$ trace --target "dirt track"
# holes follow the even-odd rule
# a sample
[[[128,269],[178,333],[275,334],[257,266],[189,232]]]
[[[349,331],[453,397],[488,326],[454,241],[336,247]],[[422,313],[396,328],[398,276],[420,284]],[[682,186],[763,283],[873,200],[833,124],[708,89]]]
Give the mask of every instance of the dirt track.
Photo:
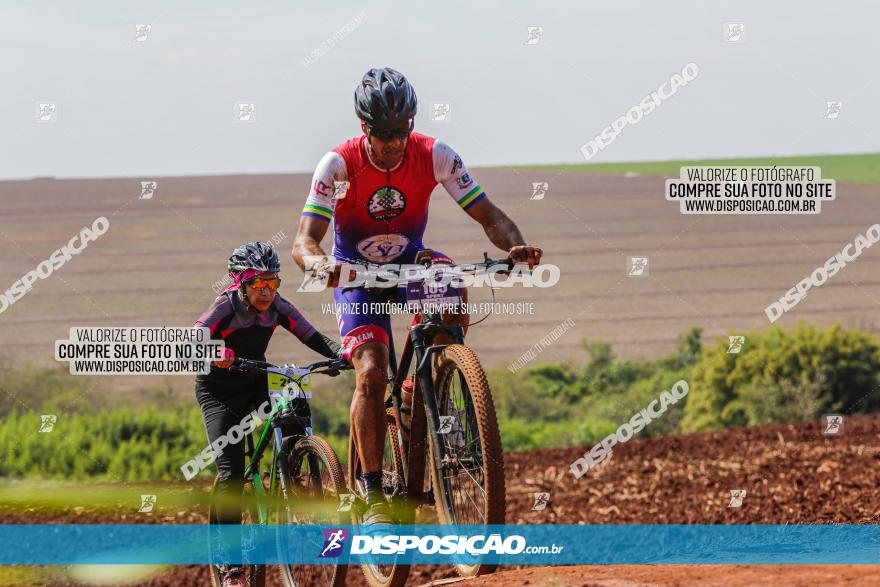
[[[822,436],[817,422],[632,441],[615,449],[612,458],[579,481],[574,481],[567,467],[586,447],[510,454],[505,458],[508,474],[508,521],[512,523],[819,523],[877,523],[880,511],[880,415],[847,417],[843,437]],[[690,584],[731,585],[880,584],[880,567],[719,567],[606,566],[577,568],[504,570],[495,575],[464,583],[470,585],[661,585]],[[188,567],[161,574],[140,585],[171,587],[206,584],[206,576],[201,568]],[[455,575],[446,567],[415,567],[411,576],[412,586]],[[150,521],[164,523],[205,521],[198,513],[166,511],[160,507]],[[533,491],[550,491],[550,506],[542,512],[531,511]],[[53,520],[73,522],[108,521],[84,510]],[[748,490],[741,508],[728,508],[731,489]],[[47,521],[43,515],[3,515],[3,522]],[[358,569],[351,571],[349,585],[365,585]]]
[[[759,585],[769,585],[781,587],[828,585],[880,585],[880,568],[872,566],[861,567],[813,566],[736,566],[718,565],[696,566],[632,566],[610,566],[543,568],[507,571],[496,577],[484,577],[452,584],[464,587],[480,587],[484,586],[503,587],[523,586],[538,587],[600,587],[679,586],[693,585],[735,587],[749,587]]]

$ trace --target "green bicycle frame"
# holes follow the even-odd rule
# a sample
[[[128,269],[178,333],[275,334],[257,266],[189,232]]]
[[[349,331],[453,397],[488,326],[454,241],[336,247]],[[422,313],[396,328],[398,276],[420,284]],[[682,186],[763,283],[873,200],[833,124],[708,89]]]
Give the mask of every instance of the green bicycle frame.
[[[252,481],[256,498],[258,514],[260,524],[268,524],[268,510],[265,503],[267,492],[263,485],[260,469],[260,465],[263,454],[270,441],[270,431],[274,431],[275,449],[273,455],[268,494],[271,495],[275,493],[276,485],[279,481],[278,468],[278,453],[283,439],[281,428],[273,425],[276,416],[282,411],[293,407],[293,403],[289,398],[279,397],[270,413],[256,445],[252,450],[252,454],[250,462],[244,473],[244,478]],[[305,434],[310,436],[312,431],[310,426],[305,428]],[[251,435],[247,439],[252,442]]]

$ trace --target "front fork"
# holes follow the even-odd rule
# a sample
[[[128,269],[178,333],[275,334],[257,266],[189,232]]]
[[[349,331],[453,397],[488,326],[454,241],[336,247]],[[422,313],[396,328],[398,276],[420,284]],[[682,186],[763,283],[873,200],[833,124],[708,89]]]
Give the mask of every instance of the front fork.
[[[425,346],[426,330],[436,330],[436,326],[429,324],[422,324],[412,327],[412,341],[416,359],[416,373],[419,378],[428,425],[427,435],[432,439],[431,445],[435,462],[439,468],[446,457],[446,445],[438,439],[438,431],[441,425],[439,412],[436,401],[436,395],[432,379],[432,358],[434,354],[442,351],[447,345],[439,345]],[[463,344],[463,329],[459,326],[451,326],[445,325],[442,330],[452,334],[454,343]]]
[[[273,495],[276,482],[280,480],[280,488],[285,497],[288,490],[286,484],[287,460],[279,457],[283,438],[281,429],[277,427],[272,427],[275,445],[270,472],[268,493]],[[267,494],[259,464],[259,460],[251,462],[246,475],[250,480],[254,488],[254,492],[260,524],[266,524],[268,520],[268,510],[265,499]],[[252,439],[248,437],[249,449],[253,455]],[[265,431],[257,445],[263,446]]]

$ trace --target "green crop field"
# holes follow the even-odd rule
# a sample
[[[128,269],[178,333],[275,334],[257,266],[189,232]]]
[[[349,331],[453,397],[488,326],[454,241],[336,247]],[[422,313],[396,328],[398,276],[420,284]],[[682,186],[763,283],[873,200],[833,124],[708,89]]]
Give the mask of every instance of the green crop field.
[[[605,173],[632,173],[656,175],[678,176],[681,166],[818,166],[822,168],[822,177],[855,184],[880,184],[880,153],[845,155],[815,155],[778,157],[772,156],[748,158],[640,162],[610,163],[598,163],[523,166],[514,169],[526,169],[564,171],[581,171]]]

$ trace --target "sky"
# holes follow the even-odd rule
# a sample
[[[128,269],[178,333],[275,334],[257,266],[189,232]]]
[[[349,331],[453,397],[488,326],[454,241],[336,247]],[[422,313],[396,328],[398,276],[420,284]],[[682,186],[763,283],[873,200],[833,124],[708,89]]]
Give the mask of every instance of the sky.
[[[312,171],[323,154],[361,131],[353,110],[353,89],[369,67],[390,66],[404,73],[415,87],[420,102],[415,130],[443,139],[461,154],[469,166],[585,162],[581,147],[690,62],[699,65],[699,75],[635,124],[630,124],[590,162],[630,161],[743,156],[880,152],[880,131],[873,108],[880,102],[880,85],[869,67],[880,53],[880,4],[854,1],[761,1],[469,2],[365,2],[97,1],[60,2],[0,0],[0,104],[0,180],[35,177],[149,177]],[[252,122],[238,121],[238,104],[255,104]],[[433,105],[450,104],[446,121],[432,120]],[[727,24],[743,24],[740,40],[727,40]],[[38,121],[39,104],[55,104],[46,121]],[[842,103],[836,118],[825,117],[829,100]],[[527,43],[529,26],[543,29],[538,43]],[[151,26],[141,41],[136,40],[136,25]]]

